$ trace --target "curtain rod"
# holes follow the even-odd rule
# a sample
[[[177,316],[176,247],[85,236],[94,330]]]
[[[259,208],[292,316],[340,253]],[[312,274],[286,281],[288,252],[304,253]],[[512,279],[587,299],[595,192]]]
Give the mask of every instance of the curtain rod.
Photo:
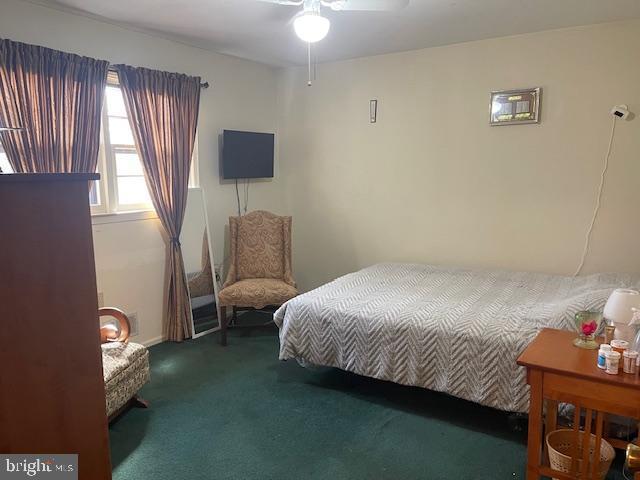
[[[200,87],[203,89],[208,89],[210,85],[208,81],[206,81],[200,83]],[[110,72],[117,73],[117,69],[113,67],[109,67],[108,70]]]

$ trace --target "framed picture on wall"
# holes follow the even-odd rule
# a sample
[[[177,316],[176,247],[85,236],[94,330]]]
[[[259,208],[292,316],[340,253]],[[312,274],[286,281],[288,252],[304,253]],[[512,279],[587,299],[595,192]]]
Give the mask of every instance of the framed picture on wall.
[[[490,109],[490,126],[506,125],[540,123],[540,106],[542,89],[538,87],[526,89],[497,91],[491,92]]]

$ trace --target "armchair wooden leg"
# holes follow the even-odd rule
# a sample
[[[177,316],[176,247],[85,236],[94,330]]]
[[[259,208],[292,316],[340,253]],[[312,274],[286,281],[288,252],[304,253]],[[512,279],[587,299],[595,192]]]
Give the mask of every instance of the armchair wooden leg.
[[[226,313],[226,307],[221,305],[220,310],[221,319],[220,320],[221,330],[220,341],[222,346],[227,346],[227,331],[228,321]]]
[[[235,327],[237,320],[237,310],[235,306],[233,306],[232,309],[232,318],[233,324]]]

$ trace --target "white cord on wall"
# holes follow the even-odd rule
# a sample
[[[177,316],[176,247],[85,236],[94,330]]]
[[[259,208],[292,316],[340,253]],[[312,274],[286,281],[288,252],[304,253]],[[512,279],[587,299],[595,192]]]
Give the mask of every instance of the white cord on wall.
[[[579,275],[583,268],[588,254],[592,232],[600,209],[605,179],[609,164],[609,160],[611,155],[616,125],[618,117],[614,115],[612,118],[612,123],[610,137],[607,152],[605,157],[603,169],[601,173],[600,183],[598,188],[596,204],[590,224],[586,234],[584,247],[580,263],[574,275],[575,276]]]

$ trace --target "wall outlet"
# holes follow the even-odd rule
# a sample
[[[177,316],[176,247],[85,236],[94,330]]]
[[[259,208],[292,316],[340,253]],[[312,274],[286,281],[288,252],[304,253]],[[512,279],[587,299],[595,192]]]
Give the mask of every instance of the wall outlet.
[[[138,319],[137,312],[131,312],[133,313],[128,313],[126,314],[129,320],[130,324],[130,336],[137,336],[139,333],[139,324]]]
[[[98,292],[98,308],[103,308],[104,306],[104,293],[102,292]]]

